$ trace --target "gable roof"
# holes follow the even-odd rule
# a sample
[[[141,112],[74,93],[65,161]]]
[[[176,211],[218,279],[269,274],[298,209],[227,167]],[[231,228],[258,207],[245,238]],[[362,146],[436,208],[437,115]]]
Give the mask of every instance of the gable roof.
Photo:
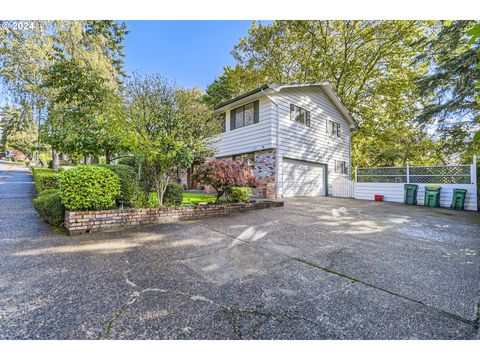
[[[222,103],[215,107],[215,110],[218,110],[228,105],[236,102],[248,97],[264,91],[265,90],[270,89],[279,93],[282,89],[289,88],[306,87],[310,87],[314,86],[321,87],[326,93],[329,98],[335,105],[341,113],[353,126],[357,128],[359,127],[357,123],[346,107],[328,82],[314,82],[312,83],[286,84],[267,84],[252,90],[246,93],[236,97],[228,101]]]

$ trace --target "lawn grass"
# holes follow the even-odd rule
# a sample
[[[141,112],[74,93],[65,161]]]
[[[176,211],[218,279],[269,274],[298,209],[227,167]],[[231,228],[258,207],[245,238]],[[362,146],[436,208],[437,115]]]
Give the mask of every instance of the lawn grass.
[[[183,198],[182,205],[189,204],[197,204],[201,202],[210,202],[215,201],[216,197],[214,196],[198,193],[192,193],[184,192],[183,194]]]

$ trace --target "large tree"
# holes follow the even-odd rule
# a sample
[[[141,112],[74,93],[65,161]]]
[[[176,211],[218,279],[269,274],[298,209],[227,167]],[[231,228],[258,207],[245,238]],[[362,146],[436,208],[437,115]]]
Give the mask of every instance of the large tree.
[[[213,117],[207,106],[202,101],[202,94],[198,89],[190,90],[181,89],[175,84],[156,74],[142,76],[134,74],[126,84],[124,97],[125,109],[125,118],[118,123],[118,135],[128,149],[139,159],[141,171],[150,174],[154,186],[156,190],[159,204],[163,204],[163,196],[169,178],[176,167],[187,168],[193,161],[197,153],[205,152],[209,144],[208,139],[217,132],[218,123]]]
[[[37,140],[37,124],[33,121],[31,109],[27,106],[20,108],[7,105],[2,110],[0,113],[0,126],[2,129],[2,135],[0,145],[0,152],[17,150],[20,151],[30,159],[32,159]]]
[[[435,24],[433,35],[425,38],[427,46],[426,51],[418,58],[429,65],[429,72],[424,76],[418,79],[418,89],[421,97],[429,99],[418,118],[419,122],[434,130],[436,136],[442,144],[440,150],[444,158],[448,158],[454,155],[462,155],[463,160],[471,160],[472,154],[472,133],[480,126],[480,107],[475,98],[480,96],[480,89],[476,85],[480,80],[480,70],[477,66],[477,53],[480,48],[480,39],[475,39],[469,44],[470,39],[467,35],[468,31],[475,25],[475,21],[441,21]]]
[[[215,105],[244,91],[268,83],[313,82],[329,82],[360,124],[360,130],[354,134],[352,153],[354,163],[360,166],[391,165],[402,164],[407,160],[417,163],[432,161],[418,155],[425,144],[426,135],[414,121],[421,103],[413,79],[422,76],[426,71],[426,65],[420,61],[416,61],[416,57],[423,49],[424,44],[420,42],[430,24],[419,21],[275,21],[270,25],[262,25],[254,22],[247,37],[241,39],[232,52],[238,64],[233,68],[226,68],[223,74],[211,84],[207,90],[206,100]]]
[[[64,124],[69,120],[77,121],[70,116],[66,116],[75,105],[67,95],[72,88],[89,87],[88,81],[91,74],[96,74],[104,80],[111,90],[117,88],[122,76],[123,55],[121,43],[127,31],[124,25],[109,21],[34,21],[32,27],[23,31],[10,31],[0,28],[0,75],[7,87],[14,103],[29,103],[34,110],[35,119],[39,123],[46,124],[51,134],[55,134],[61,131],[51,131],[58,124]],[[54,71],[64,75],[69,70],[74,70],[75,74],[67,85],[65,76],[55,76]],[[50,136],[45,139],[52,142],[52,151],[57,155],[56,148],[61,139]],[[95,123],[94,127],[98,126],[100,116],[88,116]],[[70,136],[85,137],[85,133],[75,130]],[[50,116],[50,110],[55,110],[54,116]],[[105,147],[103,151],[112,151]],[[66,117],[59,122],[61,116]],[[75,150],[84,151],[80,147]],[[76,70],[71,64],[77,66]],[[55,161],[59,158],[54,156]],[[82,143],[81,138],[78,143]],[[59,163],[54,161],[54,165]]]

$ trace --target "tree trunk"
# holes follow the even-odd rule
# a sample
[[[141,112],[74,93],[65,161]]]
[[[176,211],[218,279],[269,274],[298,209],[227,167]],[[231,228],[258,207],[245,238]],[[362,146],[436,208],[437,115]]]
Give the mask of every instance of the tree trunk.
[[[218,204],[220,203],[220,198],[224,193],[226,191],[219,191],[216,189],[215,189],[217,192],[216,200],[215,203]]]
[[[112,155],[112,151],[108,149],[105,152],[106,164],[110,164]]]
[[[53,170],[58,172],[59,170],[59,154],[56,150],[52,149],[52,166]]]

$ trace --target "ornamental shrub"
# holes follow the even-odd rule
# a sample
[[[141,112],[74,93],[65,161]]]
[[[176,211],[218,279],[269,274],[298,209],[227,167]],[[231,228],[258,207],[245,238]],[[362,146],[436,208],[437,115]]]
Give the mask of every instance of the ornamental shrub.
[[[111,170],[103,167],[95,166],[80,166],[63,171],[59,176],[59,180],[60,196],[66,209],[73,211],[78,210],[100,210],[114,207],[119,196],[121,187],[119,177]]]
[[[120,195],[117,199],[117,204],[123,204],[123,206],[133,208],[141,208],[145,206],[145,195],[142,190],[139,183],[135,169],[129,166],[125,165],[120,165],[106,164],[104,165],[100,165],[98,166],[112,170],[119,178],[121,190]]]
[[[32,167],[33,176],[36,189],[38,193],[40,193],[48,189],[58,189],[58,175],[60,174],[52,169],[37,167]]]
[[[150,192],[148,197],[147,204],[147,208],[160,208],[157,195],[157,192],[153,191],[154,192]]]
[[[182,185],[175,183],[168,183],[163,197],[163,204],[166,206],[177,206],[182,204],[183,198],[183,189]]]
[[[33,200],[34,207],[45,220],[50,224],[54,226],[60,226],[64,220],[64,216],[65,208],[62,203],[60,196],[60,191],[57,189],[48,189],[41,192],[36,199]]]
[[[215,159],[202,164],[197,167],[194,174],[194,179],[202,184],[211,186],[217,191],[217,198],[216,202],[218,203],[221,196],[226,192],[233,187],[254,187],[258,186],[258,182],[253,173],[253,171],[250,167],[246,167],[236,161],[230,160],[223,160]]]
[[[231,201],[236,203],[239,202],[249,202],[251,198],[252,194],[252,192],[251,188],[247,187],[233,187],[228,190],[227,195],[231,200]]]

